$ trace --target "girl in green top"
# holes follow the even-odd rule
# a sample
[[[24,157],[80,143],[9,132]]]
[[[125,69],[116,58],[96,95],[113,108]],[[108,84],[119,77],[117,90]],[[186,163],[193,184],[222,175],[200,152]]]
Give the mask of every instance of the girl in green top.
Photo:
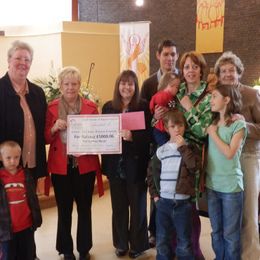
[[[210,103],[213,114],[213,123],[206,129],[209,136],[209,140],[206,183],[208,200],[208,211],[212,228],[212,244],[217,260],[227,259],[232,260],[236,260],[240,259],[240,233],[242,217],[243,199],[243,174],[241,170],[240,160],[240,156],[246,135],[246,122],[241,120],[232,121],[233,115],[239,113],[242,106],[241,101],[241,96],[239,92],[234,86],[228,85],[219,85],[213,90]]]

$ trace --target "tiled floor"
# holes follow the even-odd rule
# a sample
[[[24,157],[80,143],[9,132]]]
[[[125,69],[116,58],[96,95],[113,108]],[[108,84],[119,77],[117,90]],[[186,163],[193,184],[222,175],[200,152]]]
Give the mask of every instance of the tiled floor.
[[[111,210],[110,195],[107,189],[104,197],[99,198],[96,194],[93,199],[92,213],[93,235],[93,247],[90,252],[92,260],[114,260],[118,259],[114,253],[114,249],[112,245],[111,224]],[[36,231],[36,241],[38,256],[41,260],[55,260],[60,259],[55,249],[56,228],[57,214],[56,207],[42,210],[43,218],[43,226]],[[214,255],[211,248],[210,235],[210,225],[208,219],[201,217],[202,223],[201,246],[206,260],[210,260],[214,258]],[[136,259],[140,260],[150,260],[155,259],[156,249],[151,249]],[[75,237],[76,207],[74,210],[73,233],[73,237]],[[119,259],[129,259],[131,258],[125,257]],[[77,255],[76,249],[75,254]]]

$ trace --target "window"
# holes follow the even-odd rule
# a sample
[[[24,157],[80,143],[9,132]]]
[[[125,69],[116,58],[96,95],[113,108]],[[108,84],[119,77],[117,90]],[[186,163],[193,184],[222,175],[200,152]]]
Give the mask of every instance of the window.
[[[72,7],[72,0],[9,0],[7,1],[1,1],[1,9],[0,26],[25,25],[48,24],[63,21],[71,21]]]

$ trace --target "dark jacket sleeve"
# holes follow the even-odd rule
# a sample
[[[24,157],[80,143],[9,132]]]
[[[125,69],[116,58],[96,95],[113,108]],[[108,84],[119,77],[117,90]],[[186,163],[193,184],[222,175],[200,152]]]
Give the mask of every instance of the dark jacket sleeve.
[[[0,242],[2,242],[10,240],[12,237],[12,231],[11,218],[9,208],[8,201],[5,189],[3,185],[0,180]]]
[[[7,72],[0,80],[0,142],[7,140],[12,140],[17,142],[23,149],[24,127],[24,118],[23,111],[20,105],[20,100],[19,96],[15,92],[10,79]],[[43,90],[38,86],[34,84],[28,81],[29,92],[25,96],[32,115],[35,126],[36,134],[36,169],[34,173],[34,178],[42,177],[47,175],[46,153],[45,148],[44,130],[45,126],[45,115],[47,106],[45,96]]]
[[[147,176],[147,183],[149,190],[150,195],[152,198],[161,196],[160,195],[160,182],[161,166],[161,162],[155,154],[151,159],[148,165]]]
[[[120,155],[118,154],[102,154],[101,157],[101,164],[102,174],[108,177],[109,179],[118,177],[117,169],[119,158],[120,160]],[[102,114],[115,114],[120,112],[114,110],[112,106],[112,102],[110,101],[109,101],[105,103],[102,108]]]
[[[197,146],[189,145],[184,145],[180,147],[179,146],[178,150],[180,153],[185,166],[189,172],[189,173],[194,174],[201,168],[201,152],[195,147]]]
[[[32,177],[32,173],[31,173],[30,169],[25,169],[26,184],[26,188],[27,196],[29,207],[31,211],[33,223],[33,229],[35,230],[42,225],[42,217],[40,208],[39,203],[38,197],[36,193],[36,186]]]
[[[178,177],[176,185],[176,192],[180,194],[185,194],[193,196],[195,196],[196,176],[199,172],[199,171],[201,164],[200,151],[194,146],[186,145],[184,145],[178,148],[179,153],[180,152],[182,159],[181,163]]]
[[[123,161],[123,165],[128,181],[134,183],[145,180],[147,173],[147,165],[150,157],[149,155],[151,136],[150,122],[151,118],[150,112],[146,101],[141,101],[138,107],[135,111],[132,110],[128,112],[144,111],[145,119],[146,129],[140,130],[135,130],[131,131],[133,139],[131,142],[122,140],[122,155],[115,154],[107,155],[102,155],[102,169],[104,174],[110,178],[117,178],[119,174],[118,169],[119,165],[119,161]],[[112,106],[112,102],[110,101],[104,105],[102,109],[102,113],[105,114],[120,113],[120,111],[116,111]]]
[[[150,101],[152,97],[157,91],[158,84],[157,73],[155,73],[152,75],[144,81],[142,86],[141,88],[141,92],[140,94],[141,98],[142,98],[148,102],[150,102]]]

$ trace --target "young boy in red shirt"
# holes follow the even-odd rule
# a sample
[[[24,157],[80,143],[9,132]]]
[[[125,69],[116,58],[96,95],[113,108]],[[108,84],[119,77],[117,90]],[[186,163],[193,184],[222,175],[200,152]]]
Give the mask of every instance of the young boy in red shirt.
[[[2,248],[2,256],[1,260],[14,260],[34,260],[34,240],[33,238],[34,230],[41,225],[42,221],[39,204],[34,185],[32,175],[28,169],[24,169],[18,164],[20,163],[21,151],[20,145],[13,141],[5,141],[0,146],[0,156],[3,166],[0,170],[0,248]]]

